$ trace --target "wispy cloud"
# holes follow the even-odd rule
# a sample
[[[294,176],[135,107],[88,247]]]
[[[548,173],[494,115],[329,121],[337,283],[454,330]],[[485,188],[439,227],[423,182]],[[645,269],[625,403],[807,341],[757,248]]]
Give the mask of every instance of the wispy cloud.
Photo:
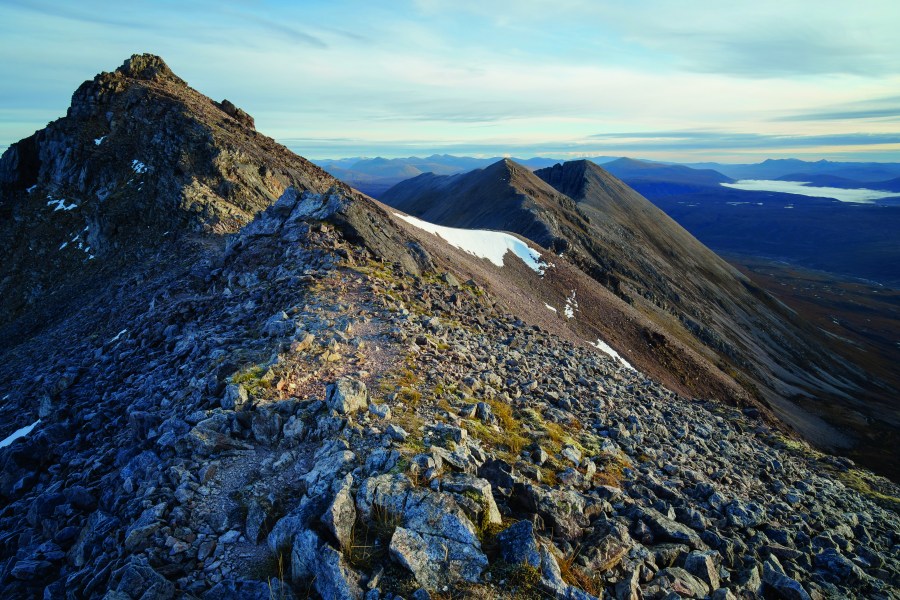
[[[835,121],[865,119],[900,119],[900,96],[891,96],[889,97],[870,99],[828,107],[824,109],[806,111],[794,114],[777,117],[775,121],[793,122],[814,121]]]
[[[900,131],[888,133],[861,133],[810,135],[771,135],[748,133],[702,131],[687,132],[680,131],[663,131],[659,132],[604,133],[591,135],[590,139],[596,140],[608,147],[624,147],[643,150],[650,149],[680,150],[707,149],[769,148],[773,149],[818,146],[857,146],[895,144],[900,144]]]
[[[893,24],[900,20],[900,3],[870,0],[864,10],[850,10],[835,0],[757,0],[711,8],[703,3],[642,0],[626,3],[575,0],[413,0],[385,3],[351,0],[339,3],[254,0],[213,1],[141,0],[114,5],[108,0],[85,0],[76,4],[45,0],[0,0],[0,56],[16,56],[16,60],[0,61],[0,105],[19,116],[0,124],[0,144],[10,144],[62,114],[75,86],[102,70],[112,70],[133,52],[155,52],[195,88],[215,98],[228,97],[253,115],[260,130],[280,140],[305,138],[310,147],[294,146],[301,153],[324,155],[330,142],[336,154],[395,154],[418,148],[468,153],[570,153],[602,151],[680,154],[796,151],[828,158],[838,152],[871,151],[900,154],[893,132],[900,131],[900,39]]]
[[[225,8],[220,9],[227,14],[233,15],[246,22],[255,24],[268,33],[274,33],[275,35],[282,36],[288,41],[294,43],[299,43],[322,49],[326,49],[330,46],[319,37],[284,22],[280,22],[245,11],[236,11]]]

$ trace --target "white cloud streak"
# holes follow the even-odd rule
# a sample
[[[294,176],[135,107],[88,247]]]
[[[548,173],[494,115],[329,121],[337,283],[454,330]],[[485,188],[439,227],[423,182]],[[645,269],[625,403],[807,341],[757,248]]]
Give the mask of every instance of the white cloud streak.
[[[835,2],[769,2],[718,4],[643,0],[633,3],[560,0],[551,3],[532,0],[469,1],[420,0],[388,10],[369,3],[232,2],[225,5],[139,2],[120,5],[94,0],[75,5],[31,0],[11,0],[0,7],[0,52],[20,59],[0,62],[0,99],[10,119],[0,118],[0,144],[9,144],[63,113],[72,89],[99,70],[113,69],[133,51],[160,53],[175,71],[197,89],[217,99],[227,97],[253,114],[260,130],[279,139],[358,140],[360,153],[383,143],[382,155],[406,152],[405,139],[430,140],[433,148],[495,147],[504,143],[520,148],[583,147],[593,134],[682,130],[723,131],[774,137],[889,133],[900,131],[900,119],[889,105],[869,106],[873,99],[894,97],[900,86],[900,38],[894,31],[900,12],[894,3],[867,1],[867,9],[850,11]],[[709,153],[741,150],[723,138],[705,137]],[[321,143],[308,153],[323,156]],[[900,152],[889,145],[882,152]]]

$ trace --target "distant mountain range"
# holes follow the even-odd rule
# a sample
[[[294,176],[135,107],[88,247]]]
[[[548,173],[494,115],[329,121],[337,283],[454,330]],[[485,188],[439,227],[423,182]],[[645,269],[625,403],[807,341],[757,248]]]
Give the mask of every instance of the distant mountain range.
[[[784,260],[802,266],[900,286],[900,244],[893,241],[900,226],[900,210],[885,210],[897,200],[879,200],[876,206],[849,205],[823,197],[799,196],[791,193],[750,191],[727,188],[721,184],[743,179],[762,179],[804,182],[812,186],[846,189],[873,189],[900,192],[900,163],[809,162],[795,159],[771,159],[755,164],[697,163],[691,165],[602,156],[588,158],[653,202],[714,251]],[[372,196],[381,198],[387,190],[402,181],[428,173],[436,176],[457,175],[484,168],[501,160],[445,155],[418,158],[355,158],[314,161],[336,177]],[[559,163],[553,159],[537,157],[513,161],[532,172]]]
[[[779,179],[799,175],[821,175],[834,176],[865,183],[884,181],[900,177],[900,163],[854,162],[839,162],[823,160],[812,162],[795,159],[769,159],[760,163],[752,164],[698,163],[685,164],[693,169],[712,169],[734,179]]]
[[[680,194],[699,191],[698,187],[714,186],[742,179],[757,179],[801,181],[817,186],[852,189],[861,188],[894,191],[900,191],[900,163],[848,162],[823,161],[811,162],[794,159],[770,159],[754,164],[700,163],[683,164],[633,159],[625,157],[596,156],[585,159],[600,165],[639,191],[650,196]],[[314,160],[315,163],[339,179],[376,198],[389,188],[401,181],[426,173],[449,175],[484,168],[499,161],[502,157],[482,158],[437,154],[425,157],[387,158],[368,158],[360,157]],[[549,167],[564,160],[544,157],[533,157],[528,159],[512,158],[515,162],[532,170]]]

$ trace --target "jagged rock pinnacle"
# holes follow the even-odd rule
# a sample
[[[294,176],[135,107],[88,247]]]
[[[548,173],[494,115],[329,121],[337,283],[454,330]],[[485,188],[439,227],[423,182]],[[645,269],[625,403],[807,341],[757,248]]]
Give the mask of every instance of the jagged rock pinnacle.
[[[135,54],[125,61],[122,66],[117,69],[116,72],[135,79],[151,80],[168,79],[184,83],[181,79],[176,76],[161,57],[147,53]]]

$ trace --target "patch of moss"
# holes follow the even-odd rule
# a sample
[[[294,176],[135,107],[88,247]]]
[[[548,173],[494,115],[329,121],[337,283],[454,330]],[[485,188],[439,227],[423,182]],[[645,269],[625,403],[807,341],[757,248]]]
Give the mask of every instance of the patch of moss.
[[[468,420],[466,427],[470,434],[484,444],[487,448],[498,452],[504,459],[514,461],[523,447],[527,443],[527,439],[515,432],[499,431],[493,428],[486,426],[481,422],[477,420]]]
[[[598,598],[603,596],[603,586],[599,579],[575,564],[575,562],[580,552],[580,545],[570,554],[558,560],[561,575],[564,581]]]
[[[416,407],[421,399],[423,394],[414,388],[408,387],[401,387],[397,394],[398,400],[411,407]]]
[[[884,492],[891,489],[886,479],[860,469],[852,468],[846,471],[838,471],[833,475],[846,486],[869,498],[884,508],[900,514],[900,498]]]
[[[509,592],[512,597],[528,600],[541,600],[548,597],[543,592],[540,586],[541,577],[539,569],[526,564],[512,565],[502,560],[497,560],[490,565],[488,571],[492,580]]]
[[[594,480],[597,485],[605,485],[613,487],[620,487],[624,478],[624,469],[631,469],[634,467],[627,458],[619,454],[605,454],[600,456],[595,460],[598,468]]]
[[[232,383],[239,384],[243,386],[250,394],[258,395],[271,388],[274,377],[274,373],[269,369],[260,365],[253,365],[234,374],[231,379]]]

